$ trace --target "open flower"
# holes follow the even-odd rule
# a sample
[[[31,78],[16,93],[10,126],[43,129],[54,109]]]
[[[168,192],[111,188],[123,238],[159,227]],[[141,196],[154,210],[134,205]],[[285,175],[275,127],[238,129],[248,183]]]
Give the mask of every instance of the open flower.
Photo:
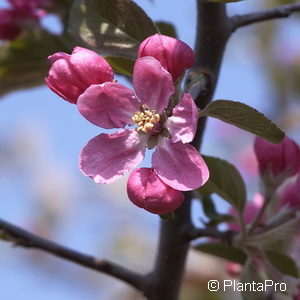
[[[127,193],[129,198],[133,203],[139,207],[144,209],[152,213],[159,214],[167,214],[172,212],[176,210],[182,203],[184,199],[184,196],[182,192],[174,189],[164,183],[156,174],[152,168],[141,168],[133,170],[128,179],[127,186]]]
[[[95,52],[85,48],[79,47],[75,47],[71,55],[61,52],[56,53],[48,57],[52,65],[49,71],[48,77],[45,79],[46,83],[51,90],[64,99],[69,102],[76,104],[78,98],[91,84],[100,84],[107,81],[112,81],[114,75],[111,67],[104,58],[100,56]]]
[[[184,71],[192,66],[194,62],[194,53],[192,49],[185,43],[175,38],[159,34],[154,35],[149,37],[143,41],[139,47],[138,53],[138,57],[151,56],[157,59],[161,64],[172,76],[174,82],[181,76]]]
[[[164,69],[159,61],[152,57],[143,57],[136,60],[133,75],[133,84],[135,92],[121,84],[114,82],[107,82],[100,85],[92,85],[79,97],[77,103],[80,113],[88,120],[96,125],[107,129],[118,128],[124,128],[116,132],[108,134],[101,134],[90,140],[83,149],[80,156],[80,168],[84,174],[91,177],[98,183],[108,183],[113,182],[142,161],[146,146],[150,149],[157,147],[152,157],[152,164],[155,172],[164,183],[177,190],[185,191],[194,189],[204,184],[209,176],[209,171],[204,161],[196,149],[188,143],[192,141],[197,128],[198,110],[190,94],[184,94],[180,101],[174,108],[171,115],[167,109],[170,97],[174,92],[174,88],[171,74]],[[125,128],[133,124],[136,128]]]

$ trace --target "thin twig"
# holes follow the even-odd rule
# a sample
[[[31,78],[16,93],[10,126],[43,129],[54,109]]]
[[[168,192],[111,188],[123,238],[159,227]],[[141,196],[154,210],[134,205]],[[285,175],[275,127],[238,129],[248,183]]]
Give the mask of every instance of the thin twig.
[[[296,3],[294,4],[284,5],[269,9],[259,12],[241,15],[236,15],[230,18],[233,26],[231,31],[235,31],[238,28],[248,25],[256,23],[273,19],[290,17],[289,16],[293,13],[299,11],[300,11],[300,3]]]
[[[2,240],[6,240],[14,243],[14,245],[26,248],[35,248],[49,253],[53,255],[75,263],[93,270],[104,273],[119,279],[129,284],[139,290],[142,290],[143,282],[143,276],[121,266],[104,259],[99,259],[89,255],[83,254],[77,251],[68,248],[51,241],[29,232],[17,226],[0,219],[0,232]]]

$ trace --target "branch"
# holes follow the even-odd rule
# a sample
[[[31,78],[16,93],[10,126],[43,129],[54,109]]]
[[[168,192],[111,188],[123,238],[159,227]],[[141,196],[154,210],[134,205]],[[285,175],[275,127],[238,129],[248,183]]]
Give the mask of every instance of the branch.
[[[53,255],[72,262],[96,271],[101,272],[119,279],[129,284],[139,290],[142,290],[143,282],[143,276],[107,260],[99,259],[89,255],[83,254],[74,250],[65,247],[51,241],[38,236],[10,223],[0,219],[0,236],[2,240],[6,240],[12,242],[17,246],[20,246],[26,248],[35,248],[49,253]]]
[[[299,11],[300,11],[300,3],[294,3],[296,4],[285,5],[279,6],[275,8],[259,12],[241,15],[237,15],[230,18],[231,21],[233,26],[232,31],[232,32],[236,30],[237,28],[256,23],[273,19],[290,17],[289,16],[293,13]]]
[[[191,241],[202,237],[217,238],[220,240],[229,244],[233,244],[232,243],[233,238],[237,232],[230,230],[225,231],[221,231],[213,227],[201,228],[197,228],[193,226],[192,226],[188,228],[187,227],[186,234],[185,232],[187,239]]]
[[[192,193],[186,191],[185,196],[186,198],[183,204],[175,213],[175,218],[171,220],[161,220],[159,248],[157,254],[154,269],[148,276],[144,293],[149,300],[177,300],[179,297],[179,292],[184,272],[186,258],[189,248],[189,240],[184,233],[184,229],[191,224],[191,205]],[[231,31],[231,24],[227,16],[225,5],[218,3],[205,3],[201,0],[197,0],[197,25],[195,55],[196,53],[196,61],[188,76],[188,81],[193,80],[193,76],[203,74],[203,81],[193,94],[196,103],[199,108],[204,108],[209,101],[211,101],[215,88],[226,43]],[[205,118],[201,118],[199,122],[196,137],[193,142],[193,146],[198,149],[200,148],[205,126]]]

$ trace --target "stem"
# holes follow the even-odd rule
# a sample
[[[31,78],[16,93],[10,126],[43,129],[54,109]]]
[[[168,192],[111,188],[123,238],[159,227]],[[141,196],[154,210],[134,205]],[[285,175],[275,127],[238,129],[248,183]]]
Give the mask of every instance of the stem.
[[[0,219],[0,231],[1,239],[13,242],[16,246],[20,246],[26,248],[35,248],[44,251],[61,258],[105,274],[112,276],[121,280],[142,291],[143,281],[143,275],[138,274],[119,265],[113,263],[107,260],[99,259],[89,255],[83,254],[79,252],[63,246],[41,237],[27,231],[19,227]]]
[[[273,19],[290,17],[289,16],[293,13],[299,11],[300,11],[300,3],[296,3],[294,4],[284,5],[274,8],[259,12],[242,15],[237,15],[230,18],[233,25],[233,27],[232,31],[234,31],[238,28],[248,25],[256,23]]]

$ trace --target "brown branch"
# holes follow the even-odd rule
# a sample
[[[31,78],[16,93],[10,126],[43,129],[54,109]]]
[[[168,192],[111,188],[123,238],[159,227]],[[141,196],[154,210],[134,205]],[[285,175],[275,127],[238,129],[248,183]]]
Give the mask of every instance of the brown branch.
[[[77,251],[68,248],[51,241],[29,232],[19,227],[0,219],[0,236],[2,240],[6,240],[14,243],[14,245],[26,248],[33,248],[41,250],[61,258],[75,263],[88,268],[117,278],[129,284],[139,290],[143,290],[143,282],[144,276],[134,272],[119,265],[113,263],[107,260],[99,259],[89,255],[83,254]]]
[[[299,11],[300,11],[300,3],[296,3],[294,4],[286,5],[278,6],[278,7],[259,12],[241,15],[236,15],[230,18],[231,21],[233,26],[232,31],[234,31],[238,28],[248,25],[256,23],[273,19],[290,17],[289,16],[293,13]]]
[[[186,259],[189,247],[189,240],[184,233],[184,229],[191,224],[191,202],[192,196],[189,192],[185,193],[186,199],[182,206],[175,213],[175,218],[172,220],[161,220],[159,247],[153,271],[147,276],[145,294],[149,300],[177,300],[184,271]],[[203,74],[203,81],[193,94],[195,101],[200,109],[204,107],[212,98],[215,88],[226,43],[231,31],[231,24],[227,16],[224,4],[216,3],[205,3],[201,0],[197,0],[197,7],[198,11],[197,20],[198,20],[195,52],[196,54],[196,61],[194,66],[188,76],[188,80],[193,80],[193,75]],[[205,125],[205,118],[201,118],[193,145],[195,148],[200,149],[202,139]]]

